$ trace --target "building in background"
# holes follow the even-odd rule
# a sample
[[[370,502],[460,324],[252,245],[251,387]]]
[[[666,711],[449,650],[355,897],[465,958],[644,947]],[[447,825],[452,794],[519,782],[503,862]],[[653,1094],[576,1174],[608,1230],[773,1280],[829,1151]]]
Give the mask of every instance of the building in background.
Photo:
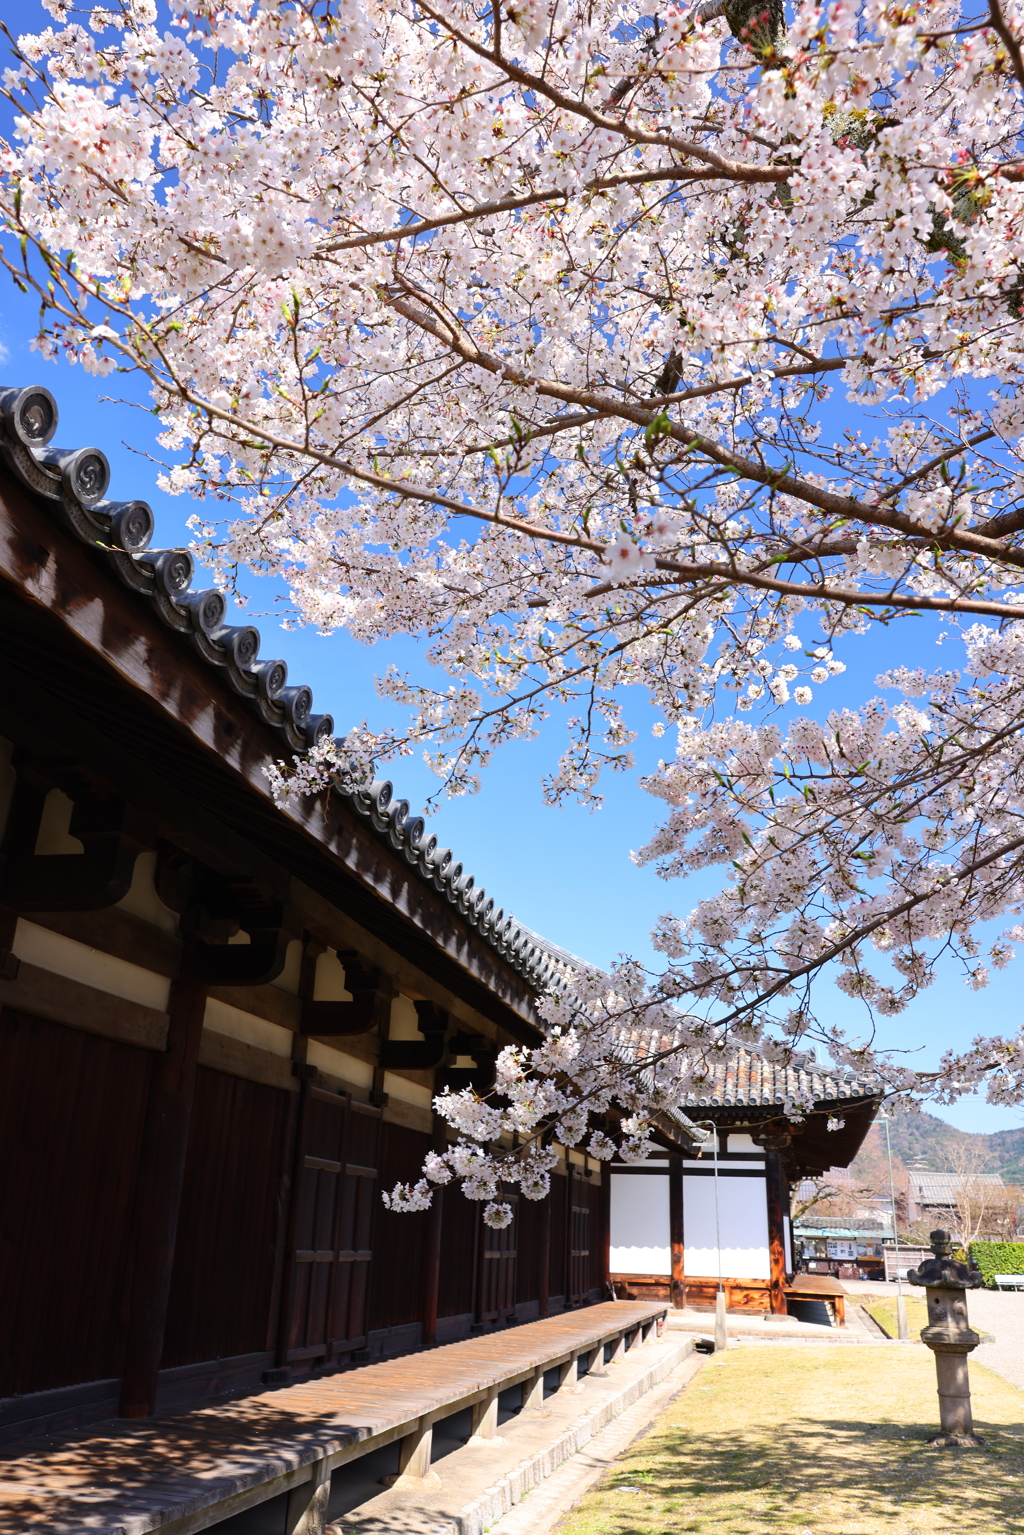
[[[972,1198],[982,1206],[990,1192],[994,1195],[1006,1187],[1001,1174],[970,1171],[935,1172],[910,1166],[908,1172],[907,1225],[930,1221],[937,1226],[949,1225],[966,1199]]]
[[[786,1314],[788,1288],[799,1266],[791,1229],[790,1190],[802,1179],[854,1160],[880,1102],[875,1088],[850,1076],[823,1070],[808,1051],[790,1068],[777,1067],[749,1051],[738,1051],[710,1066],[706,1089],[687,1098],[682,1108],[697,1126],[713,1128],[719,1136],[717,1192],[712,1150],[658,1154],[640,1165],[610,1164],[610,1271],[618,1294],[632,1298],[670,1298],[676,1307],[714,1308],[720,1272],[730,1310]],[[797,1123],[786,1117],[782,1106],[797,1095],[811,1097],[814,1109]],[[646,1056],[659,1046],[650,1036],[630,1035],[626,1044]]]
[[[840,1279],[885,1279],[885,1247],[893,1241],[891,1217],[887,1220],[868,1217],[852,1221],[839,1217],[833,1218],[811,1214],[803,1220],[794,1223],[794,1242],[797,1267],[802,1273],[827,1275]]]

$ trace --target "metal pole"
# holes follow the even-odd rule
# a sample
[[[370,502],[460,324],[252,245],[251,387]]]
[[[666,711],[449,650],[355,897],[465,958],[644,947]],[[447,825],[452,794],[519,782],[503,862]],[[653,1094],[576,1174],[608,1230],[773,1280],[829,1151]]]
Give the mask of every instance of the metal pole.
[[[713,1135],[713,1154],[716,1248],[718,1275],[718,1287],[716,1296],[715,1333],[715,1352],[724,1351],[728,1345],[728,1339],[726,1319],[726,1300],[723,1282],[720,1228],[719,1174],[718,1159],[719,1137],[717,1126],[711,1121],[698,1121],[698,1125],[708,1127]]]
[[[720,1226],[719,1173],[718,1155],[719,1143],[717,1125],[714,1130],[714,1184],[716,1231],[716,1246],[718,1269],[718,1288],[716,1299],[715,1352],[726,1350],[728,1343],[726,1316],[726,1303],[723,1283]]]
[[[898,1338],[902,1341],[907,1341],[909,1335],[900,1267],[898,1229],[891,1150],[888,1113],[882,1112],[882,1117],[885,1128],[885,1132],[890,1188],[891,1207],[895,1250],[897,1289],[897,1322]]]

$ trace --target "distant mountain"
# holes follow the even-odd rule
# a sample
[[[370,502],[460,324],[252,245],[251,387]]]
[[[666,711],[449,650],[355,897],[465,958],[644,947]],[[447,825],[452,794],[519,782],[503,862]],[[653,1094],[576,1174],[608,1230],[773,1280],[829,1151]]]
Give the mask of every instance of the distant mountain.
[[[890,1123],[890,1131],[894,1168],[897,1173],[915,1163],[934,1171],[949,1171],[954,1153],[965,1144],[977,1150],[984,1159],[984,1170],[1001,1173],[1008,1183],[1024,1184],[1024,1123],[1018,1128],[985,1134],[963,1132],[926,1112],[915,1114],[897,1114]],[[883,1126],[877,1121],[872,1127],[861,1151],[850,1168],[854,1178],[868,1184],[888,1175],[885,1169],[885,1142]]]

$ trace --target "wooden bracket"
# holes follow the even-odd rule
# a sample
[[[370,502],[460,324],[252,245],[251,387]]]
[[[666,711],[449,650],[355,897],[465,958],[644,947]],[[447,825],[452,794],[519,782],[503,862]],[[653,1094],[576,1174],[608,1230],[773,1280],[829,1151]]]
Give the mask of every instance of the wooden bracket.
[[[282,971],[286,962],[288,946],[294,934],[284,927],[250,930],[250,943],[233,945],[225,944],[204,946],[201,952],[200,976],[205,985],[221,987],[261,985],[274,980]]]
[[[305,1000],[302,1005],[301,1030],[302,1035],[345,1037],[371,1033],[379,1029],[385,1039],[390,1018],[390,1009],[395,990],[393,981],[383,970],[365,961],[358,954],[339,950],[339,958],[344,965],[347,989],[352,993],[352,1000],[330,1001]]]
[[[153,844],[150,819],[125,800],[101,793],[83,791],[75,799],[68,833],[83,843],[83,854],[37,854],[25,851],[11,851],[5,856],[0,874],[0,904],[19,912],[99,910],[115,905],[130,891],[137,856]]]
[[[479,1034],[460,1031],[450,1037],[448,1044],[448,1060],[453,1061],[460,1056],[469,1055],[475,1064],[472,1068],[458,1067],[447,1063],[438,1070],[435,1081],[435,1091],[441,1091],[446,1088],[452,1091],[459,1091],[466,1087],[470,1087],[482,1094],[490,1091],[494,1085],[496,1070],[497,1047],[494,1042]]]
[[[243,874],[233,876],[219,873],[166,842],[158,847],[156,886],[163,903],[179,914],[181,936],[196,943],[199,950],[199,975],[204,985],[220,987],[251,986],[269,983],[281,974],[287,959],[288,946],[302,929],[289,918],[281,902],[274,899],[255,881]],[[232,944],[228,941],[242,930],[249,935],[249,943]]]
[[[447,1011],[431,1001],[417,1001],[415,1005],[421,1033],[425,1036],[423,1040],[403,1041],[383,1040],[381,1048],[381,1065],[387,1069],[398,1070],[427,1070],[435,1068],[451,1059],[452,1054],[449,1041],[450,1020]]]

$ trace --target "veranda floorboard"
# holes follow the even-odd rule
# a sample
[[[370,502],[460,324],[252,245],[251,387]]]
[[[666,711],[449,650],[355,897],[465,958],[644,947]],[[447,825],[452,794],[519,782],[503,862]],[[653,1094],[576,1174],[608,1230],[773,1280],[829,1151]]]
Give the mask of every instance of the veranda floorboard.
[[[179,1535],[210,1527],[232,1513],[309,1481],[314,1464],[326,1458],[332,1466],[404,1435],[424,1418],[437,1419],[498,1387],[505,1387],[651,1321],[666,1312],[664,1303],[608,1302],[571,1312],[213,1406],[137,1422],[114,1420],[0,1454],[0,1535],[21,1535],[44,1528],[48,1535],[143,1535],[156,1529]]]

